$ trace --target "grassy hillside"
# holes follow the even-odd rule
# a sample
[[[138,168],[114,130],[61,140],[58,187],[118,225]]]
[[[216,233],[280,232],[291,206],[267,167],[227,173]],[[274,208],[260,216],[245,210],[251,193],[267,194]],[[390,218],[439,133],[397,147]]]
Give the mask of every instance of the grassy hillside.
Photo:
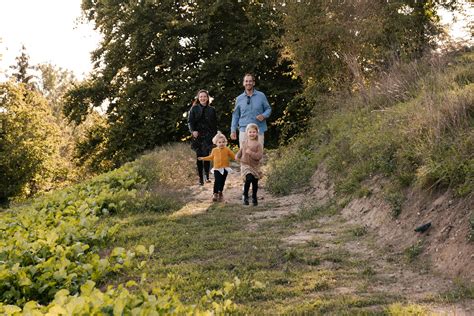
[[[335,95],[322,100],[314,100],[313,118],[310,130],[299,136],[288,146],[277,151],[270,162],[268,188],[275,194],[287,194],[298,188],[306,185],[318,165],[324,162],[336,184],[336,193],[342,196],[352,196],[371,194],[360,183],[374,175],[382,175],[391,179],[392,186],[386,189],[386,197],[393,205],[395,214],[403,198],[401,189],[408,186],[416,186],[426,189],[452,189],[459,197],[472,194],[474,185],[474,52],[465,52],[443,57],[434,57],[409,64],[395,65],[391,71],[382,75],[374,85],[352,93]],[[307,98],[311,100],[310,90]]]

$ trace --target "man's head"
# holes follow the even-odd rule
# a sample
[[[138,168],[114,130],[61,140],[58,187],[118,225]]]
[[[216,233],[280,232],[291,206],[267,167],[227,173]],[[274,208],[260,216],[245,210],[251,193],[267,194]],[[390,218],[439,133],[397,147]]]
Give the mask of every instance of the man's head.
[[[255,78],[253,74],[249,73],[248,73],[244,75],[243,81],[243,85],[246,91],[252,91],[255,85]]]

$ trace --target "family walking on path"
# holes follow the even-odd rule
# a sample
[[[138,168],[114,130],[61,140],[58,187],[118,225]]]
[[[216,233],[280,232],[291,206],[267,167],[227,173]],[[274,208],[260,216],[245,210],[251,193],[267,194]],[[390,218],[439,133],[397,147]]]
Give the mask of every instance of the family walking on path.
[[[214,176],[213,201],[223,201],[223,192],[227,175],[233,171],[230,167],[230,160],[236,160],[240,162],[243,183],[242,201],[244,205],[249,205],[249,195],[250,185],[252,189],[252,202],[254,206],[258,205],[257,193],[258,189],[258,181],[263,176],[259,166],[263,155],[264,133],[267,129],[266,119],[271,115],[271,108],[265,94],[255,89],[255,79],[254,75],[247,73],[243,79],[244,92],[236,98],[235,106],[232,115],[231,132],[230,136],[232,140],[239,139],[239,150],[236,155],[227,146],[227,137],[217,130],[217,115],[214,107],[210,105],[210,97],[207,90],[199,90],[191,108],[189,112],[188,121],[189,129],[192,135],[192,148],[196,153],[196,161],[200,185],[204,185],[204,181],[209,182],[209,174],[212,170]],[[214,162],[213,167],[210,171],[210,161]]]

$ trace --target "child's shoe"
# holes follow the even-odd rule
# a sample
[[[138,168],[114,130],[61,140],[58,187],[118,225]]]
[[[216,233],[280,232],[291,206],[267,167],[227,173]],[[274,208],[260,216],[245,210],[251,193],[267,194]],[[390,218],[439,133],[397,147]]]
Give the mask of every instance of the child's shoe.
[[[212,200],[213,202],[217,202],[218,200],[218,195],[219,194],[215,193],[214,192]]]
[[[245,195],[242,196],[243,204],[244,205],[249,205],[249,197]]]
[[[224,193],[220,192],[218,194],[218,201],[222,202],[223,200],[223,194]]]
[[[257,206],[258,205],[258,201],[256,197],[254,197],[253,196],[252,201],[253,206]]]

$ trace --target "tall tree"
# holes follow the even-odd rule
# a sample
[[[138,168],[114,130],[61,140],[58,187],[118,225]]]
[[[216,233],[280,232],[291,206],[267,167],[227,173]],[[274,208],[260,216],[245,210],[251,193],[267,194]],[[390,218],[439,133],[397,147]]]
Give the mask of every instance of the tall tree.
[[[283,13],[285,33],[283,39],[287,54],[294,63],[295,72],[304,82],[305,92],[290,103],[284,117],[280,120],[286,137],[290,137],[303,129],[307,122],[307,114],[313,110],[320,111],[327,102],[321,102],[321,97],[341,90],[345,92],[360,91],[364,97],[366,84],[382,70],[386,70],[394,60],[408,61],[420,57],[434,45],[436,36],[439,32],[436,2],[431,0],[387,0],[365,1],[356,0],[338,1],[313,0],[309,1],[268,1]],[[451,9],[456,6],[456,0],[443,1],[442,5]]]
[[[39,72],[39,76],[38,91],[47,99],[55,117],[61,120],[64,118],[63,109],[63,98],[65,94],[73,85],[77,80],[72,71],[57,67],[51,64],[40,64],[35,67]]]
[[[0,180],[0,203],[5,204],[11,197],[21,195],[29,195],[48,188],[62,172],[59,151],[59,129],[44,98],[38,93],[27,88],[24,83],[16,84],[9,82],[0,84],[0,103],[2,124],[3,128],[0,134],[0,172],[2,176]]]
[[[74,180],[84,170],[79,170],[74,163],[76,142],[82,137],[86,125],[77,128],[74,124],[70,124],[64,115],[63,111],[64,107],[64,97],[66,93],[77,81],[72,71],[68,70],[49,64],[41,64],[34,67],[39,71],[38,78],[38,91],[46,100],[50,108],[55,119],[55,124],[59,126],[60,132],[60,153],[63,164],[67,170],[67,174],[64,174],[64,181]]]
[[[15,58],[16,64],[9,67],[13,70],[12,76],[17,82],[25,84],[28,87],[32,89],[35,87],[32,81],[34,75],[30,73],[35,68],[29,65],[29,56],[26,51],[26,48],[23,44],[20,56]]]
[[[107,115],[107,124],[103,129],[101,159],[108,159],[116,165],[131,159],[142,151],[173,140],[179,140],[188,135],[183,115],[190,105],[191,100],[198,89],[208,88],[215,101],[222,131],[228,131],[230,123],[230,115],[235,97],[243,90],[241,83],[244,72],[255,71],[260,79],[259,87],[266,92],[274,105],[274,117],[281,115],[286,103],[299,87],[300,83],[292,78],[290,64],[287,60],[281,59],[279,43],[272,40],[282,32],[279,26],[280,16],[273,8],[254,1],[211,0],[187,1],[118,1],[107,2],[91,0],[83,0],[83,10],[89,19],[94,21],[104,37],[101,46],[94,52],[95,72],[89,80],[79,85],[69,93],[65,113],[72,120],[79,123],[95,108],[108,104]],[[273,132],[275,139],[278,135],[276,128]]]
[[[438,25],[437,2],[432,0],[392,0],[362,1],[358,0],[338,1],[313,0],[311,1],[291,2],[279,8],[285,13],[285,30],[284,43],[288,49],[288,53],[296,64],[297,73],[304,79],[306,86],[316,86],[319,91],[327,92],[343,86],[353,89],[354,75],[366,77],[390,64],[390,59],[395,58],[407,61],[420,57],[435,44],[436,35],[441,31]],[[440,2],[443,6],[452,9],[458,1],[453,0]]]
[[[93,110],[107,104],[107,125],[100,131],[107,134],[100,138],[105,141],[95,145],[102,148],[100,159],[107,159],[114,162],[113,167],[130,159],[143,150],[152,148],[156,145],[173,139],[176,135],[176,123],[182,115],[181,109],[175,103],[178,92],[175,87],[178,82],[172,75],[177,72],[185,57],[184,48],[180,43],[186,28],[184,22],[190,14],[186,7],[175,1],[148,1],[132,2],[124,0],[104,3],[100,1],[83,1],[83,8],[87,16],[94,21],[104,38],[101,45],[94,53],[96,71],[90,78],[68,94],[65,112],[68,117],[78,123],[85,119]],[[88,153],[83,151],[83,155],[93,155],[94,151],[92,146],[82,146],[92,150]],[[94,137],[91,142],[96,143],[98,138]]]

